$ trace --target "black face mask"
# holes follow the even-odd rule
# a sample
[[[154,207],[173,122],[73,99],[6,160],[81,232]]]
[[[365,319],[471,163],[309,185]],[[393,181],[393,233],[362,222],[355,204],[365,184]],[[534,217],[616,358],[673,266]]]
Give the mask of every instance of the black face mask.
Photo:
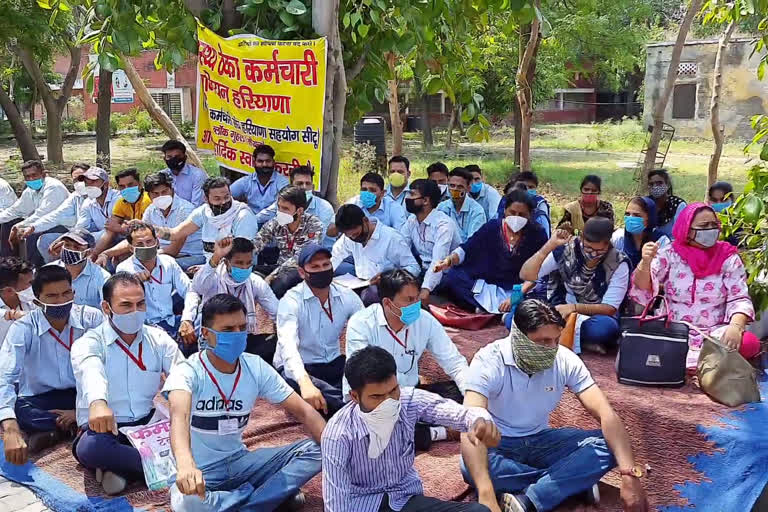
[[[369,231],[367,231],[364,227],[360,235],[357,237],[352,239],[353,242],[363,244],[367,241],[369,235]]]
[[[272,174],[274,169],[270,167],[264,167],[262,168],[256,168],[256,171],[257,175],[262,176],[268,176]]]
[[[416,199],[405,198],[406,212],[413,214],[417,214],[424,210],[424,203],[416,205]]]
[[[316,272],[306,272],[307,276],[306,282],[311,288],[318,289],[323,289],[329,287],[333,280],[334,274],[333,268],[328,270]]]
[[[220,215],[228,211],[232,206],[232,199],[222,204],[218,205],[210,205],[211,210],[214,216]]]
[[[172,157],[165,160],[167,165],[170,170],[178,172],[182,170],[186,163],[186,157]]]

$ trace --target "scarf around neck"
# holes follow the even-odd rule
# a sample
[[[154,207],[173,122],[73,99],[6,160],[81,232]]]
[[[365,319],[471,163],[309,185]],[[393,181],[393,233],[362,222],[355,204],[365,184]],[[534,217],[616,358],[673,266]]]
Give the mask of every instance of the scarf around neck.
[[[555,250],[553,254],[558,264],[558,270],[549,275],[548,296],[556,303],[565,302],[564,287],[570,288],[578,303],[594,304],[600,303],[613,274],[621,264],[629,260],[625,254],[611,246],[599,264],[593,268],[588,268],[581,247],[581,240],[577,237],[565,245]]]
[[[248,332],[252,334],[259,334],[259,327],[257,319],[256,304],[250,277],[245,281],[241,283],[236,282],[232,277],[228,269],[225,261],[221,261],[216,269],[216,277],[217,295],[222,293],[232,295],[240,299],[246,307],[247,315],[247,324]]]

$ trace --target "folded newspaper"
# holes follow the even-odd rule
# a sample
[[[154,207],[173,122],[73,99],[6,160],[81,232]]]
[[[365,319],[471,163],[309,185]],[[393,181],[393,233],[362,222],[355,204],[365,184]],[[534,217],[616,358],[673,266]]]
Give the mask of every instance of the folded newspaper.
[[[147,487],[152,491],[165,489],[175,482],[176,474],[176,467],[170,444],[170,420],[162,417],[159,421],[134,427],[123,427],[119,430],[128,437],[131,443],[139,452],[141,459]]]

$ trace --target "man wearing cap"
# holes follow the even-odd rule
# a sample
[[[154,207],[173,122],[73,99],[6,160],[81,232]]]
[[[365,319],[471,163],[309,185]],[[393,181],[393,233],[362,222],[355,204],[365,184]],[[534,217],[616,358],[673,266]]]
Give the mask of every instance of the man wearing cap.
[[[99,308],[102,300],[102,286],[110,276],[108,272],[91,261],[89,255],[95,244],[95,239],[93,235],[83,228],[76,228],[58,237],[56,243],[61,243],[60,254],[60,259],[52,263],[52,265],[63,266],[69,273],[72,278],[72,286],[75,292],[74,303]]]
[[[97,243],[103,237],[106,225],[111,216],[114,207],[121,196],[119,192],[110,186],[110,180],[107,171],[99,167],[91,167],[83,174],[86,198],[79,210],[75,227],[83,228],[92,233]],[[96,255],[92,251],[90,256],[94,260]]]
[[[613,221],[602,217],[593,217],[587,221],[580,236],[572,237],[568,231],[557,229],[551,239],[522,266],[519,276],[525,280],[534,281],[549,276],[548,293],[549,300],[566,320],[571,315],[576,315],[575,330],[573,336],[574,352],[579,353],[583,350],[605,353],[607,348],[614,346],[619,335],[618,313],[629,286],[629,260],[621,251],[617,251],[612,245]],[[508,327],[512,319],[508,317],[507,322]]]
[[[328,417],[332,415],[344,405],[342,394],[342,383],[345,359],[340,347],[340,337],[350,317],[364,308],[362,302],[355,292],[332,282],[334,273],[329,250],[315,243],[310,243],[301,250],[298,260],[298,271],[303,282],[289,290],[279,302],[277,320],[278,343],[273,364],[286,380],[308,403]]]

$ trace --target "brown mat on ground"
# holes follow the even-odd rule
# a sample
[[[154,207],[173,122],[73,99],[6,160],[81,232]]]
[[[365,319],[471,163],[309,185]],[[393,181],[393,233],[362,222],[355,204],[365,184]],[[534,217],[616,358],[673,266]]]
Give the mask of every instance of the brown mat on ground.
[[[702,452],[711,453],[713,448],[697,430],[697,424],[712,424],[727,408],[713,403],[705,396],[689,386],[676,390],[647,389],[616,384],[612,358],[586,355],[585,359],[596,380],[627,425],[639,461],[652,465],[652,472],[645,484],[653,505],[683,505],[687,502],[679,497],[673,486],[687,481],[700,481],[701,477],[687,461],[687,457]],[[424,481],[425,495],[454,500],[468,499],[471,493],[459,472],[459,448],[457,442],[440,442],[430,452],[417,455],[415,464]],[[245,441],[248,448],[280,445],[306,437],[302,428],[280,410],[264,402],[259,402],[252,413],[252,420],[245,432]],[[92,476],[74,461],[67,446],[61,445],[37,458],[36,463],[40,468],[79,491],[92,496],[101,495],[101,489]],[[507,334],[501,325],[471,332],[447,329],[463,354],[469,358],[481,347]],[[585,428],[598,428],[597,423],[586,413],[573,395],[568,394],[551,417],[553,426],[575,426]],[[598,509],[570,502],[560,507],[559,511],[620,511],[617,488],[605,484],[618,485],[618,476],[609,472],[601,486],[603,501]],[[167,492],[150,492],[137,483],[125,495],[134,506],[152,510],[167,510]],[[306,485],[307,511],[322,512],[321,479],[318,475]],[[425,382],[445,381],[446,375],[428,355],[419,366]]]

